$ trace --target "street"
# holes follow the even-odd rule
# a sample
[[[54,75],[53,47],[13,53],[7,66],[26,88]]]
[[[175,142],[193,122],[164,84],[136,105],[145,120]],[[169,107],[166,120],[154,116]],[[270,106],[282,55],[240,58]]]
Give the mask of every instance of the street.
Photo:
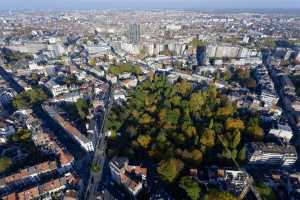
[[[86,190],[85,199],[89,199],[92,200],[96,199],[99,193],[98,189],[100,184],[102,180],[102,176],[104,165],[105,165],[106,157],[105,153],[106,149],[105,131],[104,129],[108,114],[111,108],[112,104],[111,98],[112,94],[112,87],[110,86],[109,94],[108,95],[106,99],[105,106],[104,116],[102,122],[99,121],[101,120],[95,120],[97,121],[96,125],[97,127],[96,128],[98,139],[96,142],[96,145],[93,159],[92,164],[99,166],[100,168],[99,172],[95,172],[91,171],[90,176]]]

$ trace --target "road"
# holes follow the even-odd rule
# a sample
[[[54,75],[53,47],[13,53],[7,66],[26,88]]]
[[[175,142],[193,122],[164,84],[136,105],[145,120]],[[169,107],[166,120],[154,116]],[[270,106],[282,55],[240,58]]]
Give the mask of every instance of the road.
[[[100,171],[96,173],[91,171],[90,177],[86,189],[85,199],[88,200],[95,200],[99,194],[98,189],[102,179],[103,168],[105,164],[106,158],[105,152],[106,148],[105,129],[104,130],[106,119],[107,121],[108,114],[112,106],[112,102],[111,100],[113,88],[110,86],[108,97],[106,98],[104,116],[101,124],[99,128],[100,121],[96,123],[97,128],[96,129],[98,137],[98,142],[97,140],[94,154],[93,161],[92,163],[95,164],[100,167]]]
[[[20,93],[25,90],[15,81],[15,80],[12,75],[5,70],[1,65],[0,67],[0,75],[8,84],[9,82],[9,85],[18,93]]]
[[[225,149],[231,156],[231,158],[234,163],[234,164],[239,171],[246,171],[240,167],[240,166],[236,161],[231,152],[227,147],[220,136],[221,135],[217,135],[217,137]],[[250,189],[254,195],[257,200],[262,200],[262,199],[259,193],[253,185],[254,182],[252,176],[249,174],[248,174],[250,177],[248,181],[247,180]],[[246,196],[246,193],[245,194]]]

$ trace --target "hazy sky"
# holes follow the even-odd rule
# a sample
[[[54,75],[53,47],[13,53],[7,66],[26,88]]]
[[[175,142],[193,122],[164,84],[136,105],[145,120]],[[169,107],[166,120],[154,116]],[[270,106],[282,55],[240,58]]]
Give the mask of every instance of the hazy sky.
[[[138,9],[136,8],[145,9],[167,8],[174,9],[219,9],[240,8],[244,9],[263,8],[300,8],[300,0],[0,0],[0,9],[67,9],[90,9],[94,8],[99,9],[113,8],[124,9]]]

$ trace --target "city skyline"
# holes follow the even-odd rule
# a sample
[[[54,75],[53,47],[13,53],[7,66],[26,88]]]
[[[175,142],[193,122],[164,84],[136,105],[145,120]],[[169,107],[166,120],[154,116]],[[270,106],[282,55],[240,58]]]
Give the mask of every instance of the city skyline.
[[[126,0],[122,1],[118,0],[110,0],[112,1],[104,0],[46,0],[42,1],[34,0],[27,0],[25,5],[23,0],[2,0],[0,10],[10,10],[8,9],[17,10],[30,10],[43,9],[41,10],[50,9],[60,10],[67,9],[201,9],[268,9],[295,9],[300,8],[300,3],[296,0],[289,0],[285,1],[275,0],[261,0],[263,1],[255,0],[247,0],[243,1],[239,0],[195,0],[189,0],[185,1],[181,0],[144,0],[140,1],[136,0]]]
[[[0,0],[0,189],[0,199],[7,200],[37,199],[112,200],[174,200],[300,200],[300,10],[298,0],[116,0]]]

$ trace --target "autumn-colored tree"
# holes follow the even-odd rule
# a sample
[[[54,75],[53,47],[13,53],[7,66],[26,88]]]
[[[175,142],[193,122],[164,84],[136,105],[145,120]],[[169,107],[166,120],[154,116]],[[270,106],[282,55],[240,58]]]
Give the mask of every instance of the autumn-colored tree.
[[[157,171],[159,175],[160,175],[163,180],[169,183],[172,183],[176,179],[183,168],[184,167],[184,163],[180,160],[178,159],[172,158],[168,160],[163,160],[160,162],[158,168],[157,166]]]
[[[232,116],[233,112],[234,114],[234,109],[232,105],[230,104],[228,105],[227,105],[223,107],[218,108],[217,112],[217,116],[223,117],[227,117]]]
[[[190,111],[195,112],[199,111],[205,103],[206,99],[202,92],[196,92],[198,93],[193,93],[191,96],[190,100],[189,100],[188,104]]]
[[[31,132],[27,129],[20,129],[13,137],[12,135],[12,140],[15,142],[20,142],[29,140],[31,137]]]
[[[168,183],[179,184],[174,182],[181,173],[185,175],[189,168],[183,169],[184,166],[199,167],[202,163],[202,159],[205,158],[205,163],[215,163],[219,157],[224,161],[232,162],[232,159],[240,161],[244,160],[245,149],[239,149],[252,133],[254,129],[258,130],[259,124],[256,120],[248,121],[248,117],[242,121],[239,117],[245,116],[229,100],[226,96],[221,93],[214,87],[203,88],[200,90],[193,91],[190,83],[183,81],[179,81],[174,85],[167,82],[165,76],[153,76],[152,79],[146,80],[140,84],[133,90],[128,91],[128,101],[122,105],[116,104],[113,106],[109,115],[107,123],[114,133],[118,133],[118,135],[113,141],[110,137],[108,144],[110,149],[116,149],[117,154],[129,156],[141,161],[150,159],[156,164],[158,164],[157,171],[161,178]],[[240,71],[239,78],[248,76],[249,72]]]
[[[205,146],[209,147],[209,148],[214,146],[215,142],[215,132],[213,130],[209,129],[205,129],[204,133],[201,135],[200,139],[200,143]]]
[[[175,85],[177,92],[183,96],[186,96],[191,93],[192,89],[192,85],[185,80],[183,80],[179,82]]]
[[[192,164],[197,165],[195,166],[199,166],[201,163],[203,159],[203,155],[201,151],[197,149],[194,149],[194,151],[193,149],[191,153],[192,157]]]
[[[145,149],[149,148],[148,147],[151,142],[151,137],[148,135],[139,135],[137,139],[138,144]]]
[[[242,121],[239,119],[228,118],[226,121],[225,126],[227,130],[237,129],[242,130],[245,128],[243,121]]]
[[[144,113],[140,119],[139,118],[139,123],[142,124],[148,124],[152,122],[152,119],[150,115],[146,113],[145,114]]]
[[[197,131],[195,127],[193,126],[188,126],[185,131],[186,135],[190,138],[196,135]]]

